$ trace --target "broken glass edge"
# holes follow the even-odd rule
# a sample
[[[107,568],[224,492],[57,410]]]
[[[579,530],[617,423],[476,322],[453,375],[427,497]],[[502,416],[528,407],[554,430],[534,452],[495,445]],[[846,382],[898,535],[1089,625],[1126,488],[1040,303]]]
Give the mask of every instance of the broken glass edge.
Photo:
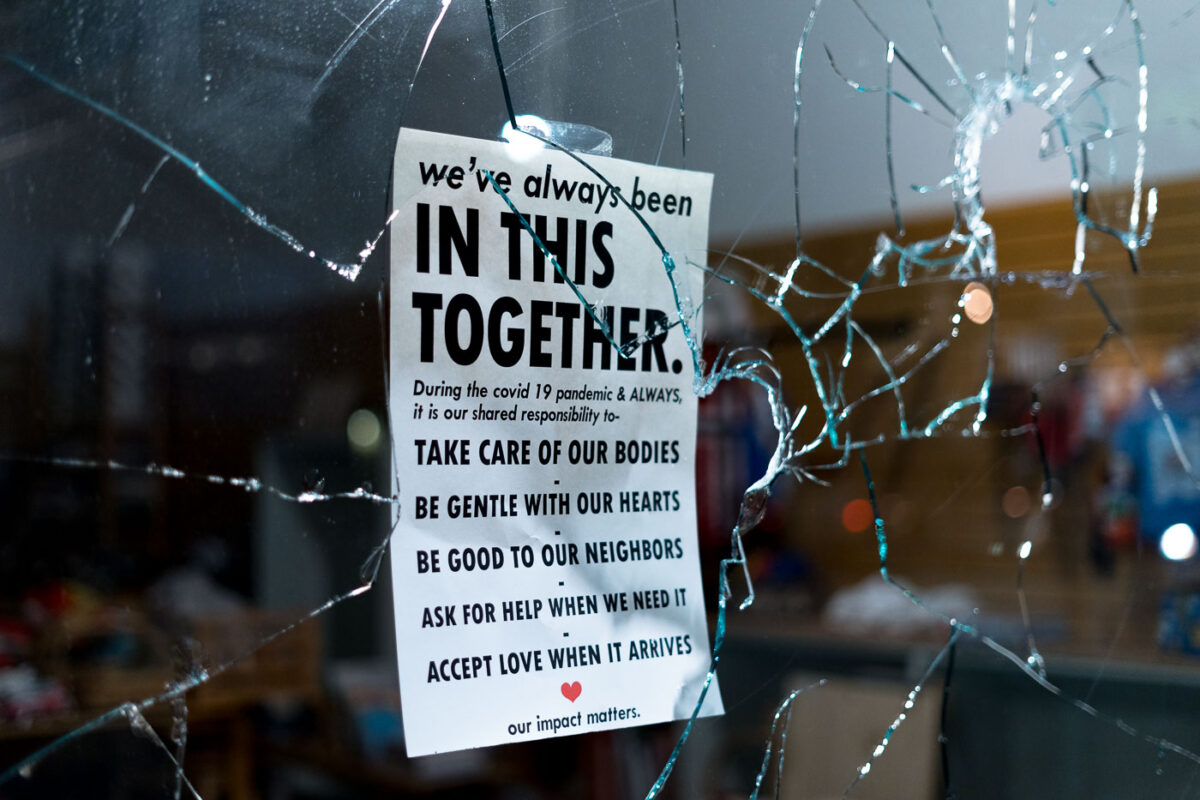
[[[1079,216],[1079,232],[1081,237],[1085,229],[1089,229],[1094,230],[1114,236],[1120,240],[1126,247],[1130,254],[1132,264],[1135,270],[1137,269],[1136,253],[1135,252],[1137,248],[1145,245],[1149,240],[1152,228],[1154,212],[1156,207],[1156,196],[1154,187],[1150,187],[1146,194],[1147,198],[1147,212],[1145,225],[1139,231],[1138,226],[1141,204],[1140,199],[1136,202],[1132,204],[1131,211],[1130,226],[1127,231],[1121,231],[1101,225],[1091,220],[1080,209],[1086,205],[1087,184],[1086,179],[1079,188],[1073,187],[1073,191],[1076,201],[1077,216]],[[294,238],[290,239],[280,235],[280,232],[290,238],[290,234],[275,228],[263,218],[248,209],[239,207],[235,198],[221,194],[221,186],[213,181],[210,184],[210,179],[206,180],[207,176],[199,169],[199,165],[194,162],[190,162],[184,157],[180,158],[181,154],[177,154],[168,150],[168,157],[174,158],[185,166],[191,168],[194,166],[193,172],[212,190],[218,192],[227,202],[231,202],[240,211],[258,225],[282,240],[286,243],[291,244],[293,248],[302,251],[302,247],[295,247],[299,244]],[[85,97],[73,94],[69,89],[50,81],[46,78],[31,71],[32,76],[48,83],[53,88],[63,91],[75,99],[79,100],[119,122],[145,138],[153,144],[159,144],[161,140],[158,140],[132,123],[120,117],[104,107],[94,103]],[[946,264],[940,264],[935,262],[931,262],[924,258],[925,253],[928,253],[932,248],[931,243],[922,243],[923,247],[913,250],[897,246],[893,243],[889,243],[888,249],[894,249],[897,254],[900,255],[900,263],[902,267],[910,263],[917,265],[935,269]],[[1088,281],[1086,284],[1094,299],[1097,305],[1109,320],[1113,327],[1112,331],[1123,340],[1127,347],[1133,352],[1132,344],[1116,324],[1104,306],[1102,299]],[[1143,59],[1142,63],[1143,67],[1139,72],[1139,85],[1141,110],[1139,114],[1139,124],[1138,122],[1139,135],[1144,135],[1145,131],[1145,114],[1146,78]],[[1141,42],[1142,36],[1139,23],[1134,9],[1132,3],[1126,2],[1135,30],[1134,41],[1138,48],[1140,59],[1142,56],[1142,44]],[[1143,142],[1139,141],[1138,149],[1139,153],[1137,172],[1138,173],[1135,179],[1135,197],[1140,197],[1141,183],[1141,174],[1144,163],[1144,154],[1145,150]],[[269,491],[277,494],[284,499],[289,499],[298,502],[312,502],[317,499],[333,499],[327,496],[306,498],[311,493],[306,493],[294,496],[288,496],[282,493],[267,487]],[[730,374],[723,377],[717,377],[721,373],[715,370],[709,374],[705,382],[713,387],[722,380],[734,377],[746,378],[745,374]],[[881,572],[887,580],[885,557],[886,559],[886,539],[881,532],[880,537],[881,563]],[[1159,740],[1147,737],[1147,741],[1157,743],[1174,752],[1191,757],[1195,760],[1194,755],[1179,748],[1178,749],[1168,743],[1163,744],[1163,740]],[[799,120],[799,110],[800,106],[799,93],[800,57],[800,51],[798,48],[797,59],[796,84],[797,94],[796,106],[797,124]],[[1015,660],[1017,656],[992,642],[984,641],[987,645],[1002,655],[1010,660]],[[135,467],[128,467],[110,462],[105,463],[95,462],[94,465],[88,465],[92,468],[133,469],[140,469]],[[1157,408],[1161,413],[1163,422],[1167,427],[1169,431],[1174,429],[1168,414],[1163,410],[1161,400],[1155,403]],[[889,81],[890,79],[890,67],[892,58],[898,55],[894,47],[894,43],[889,40],[888,46]],[[944,422],[956,413],[962,406],[951,409],[949,405],[944,418],[940,414],[938,425]],[[251,482],[255,479],[220,479],[219,476],[209,476],[209,479],[218,482],[221,480],[228,480],[231,484],[236,485],[241,481]],[[1010,45],[1009,49],[1011,54],[1013,48],[1012,43],[1013,32],[1015,28],[1015,22],[1010,13]],[[1073,266],[1073,272],[1077,275],[1081,275],[1082,261],[1080,257]],[[161,167],[166,162],[167,158],[164,158],[155,169],[150,178],[145,185],[148,186]],[[764,482],[760,480],[750,489],[757,487],[769,491],[769,485],[771,481]],[[839,313],[845,313],[848,325],[853,322],[849,314],[850,308],[846,305],[843,309],[839,309]],[[755,362],[754,367],[755,369],[766,366],[773,370],[773,366],[769,362],[769,356],[766,362]],[[741,549],[740,534],[737,538],[737,546],[735,549],[735,554],[740,553],[744,559],[744,553]],[[1026,73],[1027,71],[1027,66],[1029,46],[1029,41],[1031,37],[1031,31],[1027,31],[1026,62]],[[1078,706],[1083,710],[1087,711],[1095,716],[1098,716],[1091,707],[1085,704]],[[682,74],[680,74],[681,120],[681,128],[683,120],[682,97]],[[994,259],[990,262],[985,259],[983,263],[994,273],[995,269]],[[739,520],[739,524],[735,530],[735,534],[739,531],[748,533],[748,529],[743,529],[742,520]],[[1185,467],[1191,473],[1190,467],[1186,462],[1186,457],[1180,452],[1178,452]],[[809,25],[806,26],[806,33],[811,26],[811,22],[815,19],[817,8],[814,8],[813,14],[810,18]],[[167,472],[168,468],[162,468],[165,470],[160,473],[163,477],[178,477]],[[14,61],[12,56],[6,56],[10,62],[14,63],[24,69],[24,65],[18,61]],[[798,255],[795,264],[800,263],[804,256],[798,246]],[[750,594],[743,606],[748,605],[752,600],[753,589],[750,587]],[[1082,174],[1086,177],[1087,173],[1087,166],[1086,158],[1084,158],[1083,170]],[[786,411],[782,414],[776,413],[775,415],[776,420],[787,417]],[[343,493],[338,497],[358,496],[356,491],[353,493]],[[1156,399],[1157,394],[1152,387],[1149,391],[1152,400]],[[664,264],[670,272],[673,267],[673,263],[667,263],[664,259]],[[882,532],[882,520],[877,517],[877,526]],[[1036,17],[1031,11],[1030,20],[1030,26],[1035,21]],[[1117,720],[1118,726],[1123,730],[1129,727],[1124,725]],[[723,589],[728,589],[728,585],[722,576]],[[428,48],[429,41],[432,37],[433,31],[431,30],[429,38],[426,43],[426,51]],[[799,222],[799,201],[797,198],[797,221]],[[1177,437],[1174,437],[1177,451],[1182,451],[1177,442]],[[820,381],[820,374],[814,371],[814,378]],[[394,502],[394,498],[381,498],[386,502]],[[1064,148],[1067,146],[1067,140],[1064,132],[1063,136]],[[901,63],[911,70],[911,68],[901,57]],[[890,377],[890,383],[898,385],[895,378]],[[746,493],[747,500],[751,497],[751,490],[748,489]],[[754,519],[755,514],[748,514],[745,519]],[[1018,663],[1023,669],[1027,669],[1028,664]],[[888,107],[890,111],[890,100],[892,95],[888,93]],[[883,391],[890,387],[884,386],[875,391]],[[897,215],[898,228],[902,230],[900,223],[899,216]],[[799,244],[799,240],[799,224],[797,226],[797,240]],[[652,238],[656,238],[651,230],[646,226]],[[972,245],[968,242],[968,252],[972,252]],[[903,285],[904,271],[901,269],[900,273]],[[982,215],[980,211],[980,215],[975,218],[982,222]],[[1112,32],[1112,27],[1106,30],[1106,35]],[[370,246],[363,256],[364,260],[366,256],[371,248]],[[1077,253],[1082,255],[1082,248],[1077,248]],[[360,588],[362,592],[371,587],[368,586]],[[797,422],[802,415],[803,409],[797,416]],[[1071,164],[1073,169],[1076,166],[1072,157]],[[394,2],[385,7],[384,11],[388,10]],[[444,15],[445,7],[449,3],[444,3],[442,11]],[[1037,431],[1036,421],[1033,426],[1033,431]],[[715,665],[716,649],[714,647],[714,668]],[[949,175],[946,180],[952,179],[955,175]],[[768,392],[770,400],[776,399]],[[153,464],[148,468],[152,470],[156,469]],[[735,559],[730,559],[730,563],[737,563]],[[990,234],[990,228],[987,228],[985,233]],[[686,323],[681,318],[681,321],[686,329]],[[339,602],[336,598],[329,603]],[[818,0],[816,6],[820,7],[820,0]],[[784,438],[785,434],[781,431],[781,438]],[[501,74],[503,77],[503,68],[501,64]],[[822,330],[827,333],[828,326]],[[334,268],[328,261],[327,266]],[[856,5],[861,9],[861,5],[856,2]],[[692,341],[690,334],[687,340]],[[756,383],[761,383],[761,380],[755,380]],[[118,237],[119,235],[120,225],[118,225]],[[967,402],[974,398],[966,398]],[[946,241],[951,241],[952,239],[948,237]],[[783,287],[783,283],[781,280],[781,291]],[[323,608],[313,613],[319,613]],[[697,373],[697,380],[699,380],[699,373]],[[722,599],[726,593],[722,592]],[[932,6],[930,3],[930,9],[932,13]],[[247,484],[246,489],[251,490]],[[442,15],[439,15],[439,23]],[[858,446],[862,443],[854,443]],[[910,596],[913,600],[916,596]],[[1034,674],[1030,676],[1037,678]],[[433,29],[436,30],[436,23]],[[917,76],[919,81],[921,76]],[[848,447],[850,442],[846,442]],[[381,547],[386,547],[386,543]],[[889,151],[889,160],[891,155]],[[1100,346],[1103,347],[1103,341]],[[940,30],[940,22],[938,26]],[[505,88],[507,93],[507,85]],[[1061,128],[1061,120],[1059,124]],[[768,477],[764,474],[764,478]],[[960,629],[956,627],[956,631]],[[973,230],[972,233],[977,232]],[[874,266],[881,266],[877,264]],[[259,489],[252,489],[256,491]],[[374,241],[377,242],[378,238]]]
[[[359,252],[357,261],[342,263],[321,255],[309,248],[293,234],[273,223],[263,214],[244,203],[213,177],[196,161],[138,123],[50,76],[26,60],[11,52],[2,52],[0,57],[29,76],[57,92],[89,108],[128,130],[164,154],[160,161],[142,187],[143,195],[168,159],[183,167],[209,191],[214,194],[257,227],[283,243],[295,252],[317,261],[331,271],[351,282],[356,281],[367,260],[373,253],[395,218],[395,212],[388,216],[380,230],[368,240]],[[133,215],[134,206],[131,202],[108,241],[109,248],[120,237]],[[442,19],[440,15],[431,36]]]

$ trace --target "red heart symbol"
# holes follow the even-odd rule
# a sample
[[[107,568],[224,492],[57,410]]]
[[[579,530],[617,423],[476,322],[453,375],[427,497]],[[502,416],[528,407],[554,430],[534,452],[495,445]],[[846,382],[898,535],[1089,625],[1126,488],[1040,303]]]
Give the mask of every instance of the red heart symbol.
[[[564,697],[573,703],[581,695],[582,689],[581,684],[577,681],[570,683],[564,682],[561,686],[561,692]]]

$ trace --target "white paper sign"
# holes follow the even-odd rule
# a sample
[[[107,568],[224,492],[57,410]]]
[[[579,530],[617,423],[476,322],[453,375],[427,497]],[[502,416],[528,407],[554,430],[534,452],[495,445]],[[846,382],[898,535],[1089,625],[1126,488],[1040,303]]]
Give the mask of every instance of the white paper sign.
[[[400,504],[391,553],[402,712],[409,756],[682,719],[694,710],[711,661],[696,540],[694,456],[697,418],[690,354],[683,335],[660,249],[608,185],[565,153],[405,129],[396,149],[391,257],[390,407]],[[712,176],[590,156],[586,159],[640,211],[681,266],[675,274],[681,282],[698,280],[683,259],[704,257]],[[483,172],[490,173],[585,298],[610,320],[613,337],[622,343],[651,333],[651,340],[622,358]],[[723,713],[715,684],[701,709],[704,716]]]

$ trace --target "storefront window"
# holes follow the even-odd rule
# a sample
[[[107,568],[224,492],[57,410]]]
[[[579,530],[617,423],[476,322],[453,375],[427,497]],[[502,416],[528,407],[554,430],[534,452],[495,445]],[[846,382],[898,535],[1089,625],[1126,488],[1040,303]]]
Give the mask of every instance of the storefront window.
[[[1196,218],[1200,197],[1194,6],[1186,2],[729,1],[343,0],[282,4],[248,0],[16,0],[0,11],[0,493],[0,797],[706,797],[1187,797],[1200,790],[1200,560],[1200,345]],[[696,416],[696,451],[638,440],[638,476],[671,475],[613,512],[601,500],[625,485],[597,483],[591,524],[697,561],[705,611],[690,606],[708,641],[698,674],[637,687],[673,699],[673,721],[644,725],[614,704],[612,729],[578,733],[554,726],[512,743],[410,758],[400,710],[428,685],[399,688],[397,656],[423,647],[398,620],[418,574],[393,569],[416,498],[402,450],[428,418],[394,401],[432,355],[398,362],[419,320],[451,319],[441,298],[396,305],[401,251],[429,275],[463,275],[448,357],[468,385],[475,313],[494,359],[539,398],[538,357],[564,367],[587,334],[614,390],[624,370],[680,379]],[[563,293],[544,316],[576,339],[525,329],[526,361],[503,364],[517,341],[502,319],[535,312],[526,300],[472,307],[472,217],[456,208],[419,212],[399,170],[434,173],[413,144],[451,137],[507,143],[501,156],[588,171],[572,184],[506,182],[493,164],[463,164],[462,191],[504,214],[500,239]],[[676,248],[708,194],[632,183],[613,159],[713,175],[706,243]],[[487,455],[555,486],[574,473],[536,466],[537,430],[490,418],[514,442]],[[545,666],[555,702],[573,714],[614,660],[610,649],[584,678]],[[628,319],[607,268],[657,287],[668,301]],[[641,583],[633,626],[684,598]],[[569,542],[540,520],[531,539],[571,567]],[[578,461],[602,460],[616,434],[578,437]],[[622,582],[617,566],[577,596],[599,601]],[[574,414],[603,419],[606,401],[584,392]],[[488,717],[436,720],[452,740]],[[457,466],[461,444],[413,455]],[[661,411],[640,390],[625,422]],[[626,237],[651,255],[631,264],[612,240]],[[418,248],[434,225],[443,261]],[[496,519],[463,529],[499,537]]]

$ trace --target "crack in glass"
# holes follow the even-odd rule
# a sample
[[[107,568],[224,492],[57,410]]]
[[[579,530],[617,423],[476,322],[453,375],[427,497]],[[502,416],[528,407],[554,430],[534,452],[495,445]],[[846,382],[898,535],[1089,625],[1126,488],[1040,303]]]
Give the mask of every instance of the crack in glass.
[[[858,468],[864,478],[880,578],[946,629],[948,641],[930,660],[842,794],[848,797],[870,774],[931,679],[943,675],[942,770],[949,793],[945,708],[955,651],[964,638],[975,640],[1032,683],[1093,719],[1191,763],[1200,764],[1195,750],[1135,727],[1068,693],[1049,678],[1026,592],[1026,565],[1037,550],[1032,534],[1017,547],[1014,584],[1023,626],[1024,652],[1007,647],[976,624],[941,612],[889,571],[889,536],[867,454],[883,444],[955,437],[977,440],[1026,436],[1034,441],[1042,478],[1039,516],[1059,501],[1041,414],[1041,395],[1119,345],[1139,371],[1147,371],[1133,340],[1097,287],[1107,274],[1087,266],[1095,237],[1105,237],[1122,250],[1130,273],[1142,272],[1141,251],[1150,243],[1159,209],[1158,189],[1148,177],[1152,77],[1146,50],[1152,39],[1133,0],[1121,0],[1102,26],[1072,3],[1032,2],[1022,14],[1013,0],[1004,7],[1003,44],[1000,63],[974,64],[975,42],[955,40],[933,0],[910,4],[934,43],[910,46],[896,13],[860,0],[841,5],[815,0],[803,21],[794,50],[791,90],[794,257],[780,269],[736,253],[741,234],[713,266],[707,258],[667,252],[644,215],[603,175],[603,159],[579,154],[546,127],[517,112],[541,110],[509,78],[529,72],[580,37],[643,12],[651,3],[625,3],[559,24],[564,7],[484,1],[490,44],[485,66],[495,74],[509,128],[572,157],[612,190],[662,253],[659,267],[675,292],[675,320],[692,353],[695,394],[707,398],[734,381],[753,385],[768,406],[776,439],[765,470],[743,491],[727,554],[720,562],[711,668],[692,714],[646,797],[662,793],[684,751],[726,643],[732,572],[743,575],[743,611],[756,600],[745,540],[763,521],[779,483],[828,484],[822,474]],[[810,116],[809,78],[826,68],[860,103],[882,99],[882,170],[889,222],[865,263],[832,265],[810,253],[802,201],[811,166],[804,135]],[[982,168],[986,144],[1021,105],[1043,112],[1038,158],[1066,160],[1074,225],[1074,247],[1069,267],[1043,272],[1007,270],[985,207]],[[103,249],[112,252],[176,164],[197,186],[286,248],[351,282],[359,279],[395,216],[392,211],[353,258],[331,255],[278,225],[242,198],[243,175],[228,188],[173,139],[24,54],[20,43],[2,54],[9,68],[115,124],[155,151],[155,160],[103,237]],[[1055,371],[1033,382],[1029,423],[1002,430],[985,430],[996,374],[998,290],[1022,281],[1069,299],[1082,289],[1104,327],[1092,350],[1060,360]],[[391,531],[386,532],[363,560],[356,583],[226,662],[199,666],[157,695],[116,707],[0,774],[0,786],[25,780],[50,756],[102,727],[119,722],[150,741],[175,768],[174,796],[201,797],[183,773],[188,734],[186,694],[302,624],[375,587]],[[439,48],[465,2],[440,1],[404,11],[396,0],[381,0],[336,12],[349,27],[326,57],[306,63],[310,99],[332,95],[371,37],[389,35],[403,43],[412,63],[399,96],[406,103],[428,62],[443,63]],[[281,489],[266,480],[122,459],[12,453],[1,458],[7,464],[140,476],[243,491],[297,507],[352,502],[394,509],[399,492],[379,494],[366,485],[343,491]],[[871,299],[921,287],[963,287],[941,331],[891,355],[857,310]],[[785,345],[733,344],[706,355],[698,321],[711,293],[723,288],[753,299],[791,339]],[[971,391],[916,405],[907,393],[940,358],[969,338],[981,349],[982,376]],[[912,115],[946,137],[950,163],[947,172],[905,185],[899,150],[903,115]],[[789,726],[803,708],[803,694],[826,686],[824,679],[787,693],[775,709],[750,797],[758,798],[774,757],[776,793],[781,786]],[[674,96],[668,102],[668,124],[678,109],[678,160],[697,159],[688,134],[705,129],[684,111],[686,32],[676,0],[668,11]],[[597,303],[573,283],[506,192],[487,173],[487,178],[620,355],[628,355],[660,334],[655,330],[621,343]],[[909,238],[919,227],[905,210],[914,198],[948,198],[953,224],[942,234]],[[1187,477],[1200,484],[1180,432],[1157,387],[1144,390]],[[827,21],[862,26],[861,53],[844,53]],[[169,745],[156,734],[142,712],[165,705],[173,710]],[[702,271],[710,281],[704,297],[690,297],[675,273],[682,268]],[[794,405],[784,371],[800,373],[810,402]],[[1069,43],[1052,39],[1075,15],[1087,20]],[[873,400],[891,403],[885,430],[872,425]],[[505,39],[521,29],[530,39],[505,62]],[[866,362],[878,377],[861,387],[853,372]],[[1165,28],[1185,23],[1198,5],[1175,15]],[[983,335],[968,336],[968,321],[982,327]],[[386,337],[381,291],[379,321]],[[688,83],[690,102],[701,93]]]

